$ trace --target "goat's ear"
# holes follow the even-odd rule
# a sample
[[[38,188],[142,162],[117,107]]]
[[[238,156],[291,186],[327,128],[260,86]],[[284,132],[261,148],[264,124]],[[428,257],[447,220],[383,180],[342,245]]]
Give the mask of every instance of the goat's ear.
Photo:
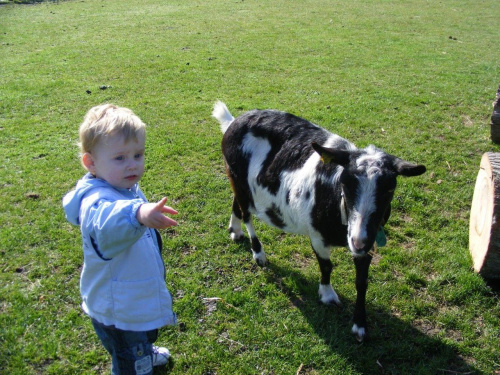
[[[326,164],[331,163],[338,164],[344,166],[348,165],[350,161],[350,152],[345,150],[339,150],[330,148],[326,148],[320,145],[313,141],[311,144],[312,147],[321,157],[322,162]]]
[[[426,172],[426,167],[423,165],[419,165],[408,162],[398,158],[395,158],[394,165],[395,168],[398,174],[404,176],[408,177],[417,176],[421,175]]]

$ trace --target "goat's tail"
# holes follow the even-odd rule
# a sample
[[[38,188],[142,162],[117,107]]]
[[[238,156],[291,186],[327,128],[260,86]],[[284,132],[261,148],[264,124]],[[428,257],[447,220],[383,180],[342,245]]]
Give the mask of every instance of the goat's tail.
[[[225,133],[231,124],[233,122],[234,118],[229,111],[226,105],[222,102],[221,101],[217,101],[214,106],[214,108],[212,112],[212,116],[216,118],[220,123],[220,128],[223,134],[224,133]]]

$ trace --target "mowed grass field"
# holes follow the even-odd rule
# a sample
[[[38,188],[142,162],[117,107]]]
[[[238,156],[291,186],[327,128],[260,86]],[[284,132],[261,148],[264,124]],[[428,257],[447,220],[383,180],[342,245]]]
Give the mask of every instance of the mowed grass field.
[[[500,78],[499,59],[500,13],[497,1],[355,0],[167,0],[74,0],[33,5],[0,5],[0,374],[105,374],[110,372],[110,361],[80,307],[79,285],[82,257],[80,230],[66,222],[60,200],[84,174],[78,159],[77,130],[86,112],[94,105],[110,102],[133,109],[148,125],[146,171],[140,186],[152,202],[168,195],[170,205],[178,209],[179,226],[162,232],[168,284],[180,325],[161,329],[158,343],[171,349],[173,361],[155,374],[500,374],[500,289],[474,273],[468,249],[469,212],[481,154],[500,149],[489,140],[489,117]],[[275,108],[302,116],[364,147],[373,144],[393,154],[428,167],[424,176],[399,180],[387,231],[388,245],[379,249],[370,270],[367,309],[371,338],[360,345],[350,334],[355,297],[354,266],[346,248],[332,250],[332,283],[344,305],[338,308],[318,304],[319,269],[307,238],[285,234],[256,222],[256,227],[271,264],[262,270],[252,260],[249,243],[231,243],[227,231],[232,195],[223,167],[218,123],[210,117],[214,101],[223,100],[235,116],[254,108]]]

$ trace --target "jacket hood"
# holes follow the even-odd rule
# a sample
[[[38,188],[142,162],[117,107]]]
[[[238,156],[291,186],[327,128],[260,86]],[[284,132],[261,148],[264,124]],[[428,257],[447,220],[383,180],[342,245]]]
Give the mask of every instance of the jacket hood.
[[[79,180],[75,188],[64,196],[63,201],[62,200],[64,211],[65,209],[66,218],[69,222],[75,225],[80,225],[80,221],[79,219],[81,202],[85,195],[91,190],[95,188],[102,187],[111,187],[106,181],[96,178],[89,173]]]

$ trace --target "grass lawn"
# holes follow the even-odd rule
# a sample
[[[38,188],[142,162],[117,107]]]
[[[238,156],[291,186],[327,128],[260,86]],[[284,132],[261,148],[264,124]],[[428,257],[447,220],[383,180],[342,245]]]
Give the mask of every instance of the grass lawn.
[[[0,374],[105,374],[110,372],[110,361],[80,307],[79,282],[82,260],[80,231],[65,220],[60,199],[84,173],[78,160],[77,129],[89,107],[106,102],[129,107],[148,124],[146,172],[140,186],[152,202],[168,195],[170,205],[178,210],[179,227],[163,231],[168,284],[181,325],[160,330],[159,343],[170,348],[174,361],[156,374],[500,374],[500,290],[474,273],[468,249],[469,209],[482,153],[500,151],[489,139],[489,118],[500,77],[498,43],[500,24],[498,1],[356,0],[168,0],[73,0],[30,5],[0,4]],[[387,229],[388,245],[380,249],[371,267],[367,304],[371,339],[360,345],[350,334],[355,297],[354,266],[346,248],[332,250],[332,283],[344,305],[338,308],[318,304],[319,269],[307,238],[285,234],[256,222],[256,227],[271,264],[262,270],[252,262],[249,243],[231,243],[227,231],[232,195],[223,169],[218,122],[210,117],[213,102],[223,100],[235,115],[254,108],[273,108],[293,112],[345,137],[362,147],[372,143],[388,152],[428,167],[426,175],[400,180]]]

